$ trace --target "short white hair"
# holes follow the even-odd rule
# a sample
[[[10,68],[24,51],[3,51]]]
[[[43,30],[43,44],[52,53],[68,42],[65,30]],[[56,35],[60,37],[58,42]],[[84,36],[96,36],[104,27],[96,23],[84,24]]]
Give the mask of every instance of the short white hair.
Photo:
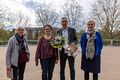
[[[24,31],[24,35],[26,32],[25,27],[21,26],[18,26],[17,28],[16,26],[15,33],[19,33],[18,32],[19,29],[23,29]]]

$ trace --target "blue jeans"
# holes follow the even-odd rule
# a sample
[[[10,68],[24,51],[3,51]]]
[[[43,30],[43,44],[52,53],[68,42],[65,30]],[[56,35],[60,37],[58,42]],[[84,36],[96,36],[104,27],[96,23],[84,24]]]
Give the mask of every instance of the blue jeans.
[[[55,63],[56,59],[54,58],[51,58],[47,59],[42,59],[40,60],[41,64],[42,72],[42,80],[52,80],[53,72],[55,65]]]

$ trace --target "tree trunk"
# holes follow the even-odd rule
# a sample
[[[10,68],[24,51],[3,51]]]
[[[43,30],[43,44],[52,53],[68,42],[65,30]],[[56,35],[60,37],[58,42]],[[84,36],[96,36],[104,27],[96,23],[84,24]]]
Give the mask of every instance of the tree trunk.
[[[110,38],[110,44],[113,45],[113,37],[111,33]]]
[[[113,39],[110,39],[110,44],[113,45]]]

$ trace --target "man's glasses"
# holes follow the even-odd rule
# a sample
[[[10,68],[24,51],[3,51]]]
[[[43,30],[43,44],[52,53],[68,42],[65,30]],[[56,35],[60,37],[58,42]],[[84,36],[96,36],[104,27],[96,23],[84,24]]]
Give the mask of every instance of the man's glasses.
[[[64,22],[68,22],[66,21],[61,21]]]

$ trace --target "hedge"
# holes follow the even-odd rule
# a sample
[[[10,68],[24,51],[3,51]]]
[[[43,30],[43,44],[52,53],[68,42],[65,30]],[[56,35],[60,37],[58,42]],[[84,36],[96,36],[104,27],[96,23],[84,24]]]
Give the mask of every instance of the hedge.
[[[35,45],[37,44],[38,40],[28,40],[28,44]],[[120,40],[113,40],[113,45],[116,46],[120,46]],[[106,39],[103,41],[104,45],[110,45],[110,40]],[[6,41],[0,40],[0,45],[7,45],[7,42],[9,41]]]

